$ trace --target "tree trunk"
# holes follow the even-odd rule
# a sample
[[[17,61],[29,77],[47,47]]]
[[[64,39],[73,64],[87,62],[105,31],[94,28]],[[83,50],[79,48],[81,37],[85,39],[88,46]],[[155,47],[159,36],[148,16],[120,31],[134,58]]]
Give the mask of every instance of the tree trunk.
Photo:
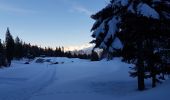
[[[144,78],[144,67],[143,54],[143,48],[142,41],[139,39],[138,43],[137,41],[138,53],[138,60],[136,66],[137,64],[137,70],[138,84],[138,89],[141,91],[145,89]]]
[[[152,86],[153,88],[156,87],[156,76],[153,72],[152,75],[153,73],[152,78]]]
[[[139,59],[138,62],[138,67],[137,65],[138,69],[137,67],[138,71],[137,69],[138,77],[138,89],[141,91],[145,89],[144,78],[144,68],[143,63],[141,59]]]
[[[155,58],[154,54],[153,51],[154,53],[153,40],[151,39],[148,40],[149,50],[150,57],[149,60],[149,65],[151,69],[152,85],[153,88],[156,87],[156,73],[157,69],[154,65],[154,61],[155,62],[157,61],[153,60],[158,58]]]
[[[150,62],[151,64],[150,63],[151,71],[152,82],[152,86],[153,88],[156,87],[156,69],[154,67],[153,62]]]

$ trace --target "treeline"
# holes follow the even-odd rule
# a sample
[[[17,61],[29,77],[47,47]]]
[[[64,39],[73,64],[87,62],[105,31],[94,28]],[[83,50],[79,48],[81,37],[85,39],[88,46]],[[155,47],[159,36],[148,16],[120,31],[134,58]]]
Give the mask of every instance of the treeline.
[[[64,52],[64,47],[56,47],[56,49],[55,50],[49,47],[47,47],[43,48],[36,45],[31,45],[30,43],[26,43],[22,41],[19,37],[16,37],[14,40],[9,30],[9,28],[7,28],[5,39],[6,40],[2,43],[1,39],[0,42],[0,66],[10,66],[11,64],[11,60],[15,59],[18,60],[24,58],[33,59],[33,58],[42,56],[43,57],[64,57],[73,58],[88,59],[92,59],[92,61],[98,60],[99,59],[98,56],[95,55],[98,53],[86,54],[77,54],[73,52],[67,51],[69,52]]]

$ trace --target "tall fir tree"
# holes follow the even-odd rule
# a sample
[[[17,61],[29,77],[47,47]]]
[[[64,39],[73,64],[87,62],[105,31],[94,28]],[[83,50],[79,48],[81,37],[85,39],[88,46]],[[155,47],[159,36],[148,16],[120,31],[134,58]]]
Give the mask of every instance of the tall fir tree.
[[[23,51],[22,48],[23,50],[22,46],[22,42],[18,36],[15,38],[15,42],[14,53],[14,57],[17,59],[21,59],[22,57],[22,53]]]
[[[91,54],[91,61],[99,61],[99,55],[93,50]]]
[[[14,51],[14,47],[15,45],[14,40],[9,30],[9,28],[7,28],[5,40],[6,50],[6,55],[8,63],[8,66],[12,65],[11,64],[11,60],[13,59]]]
[[[1,42],[1,38],[0,41],[0,54],[2,54],[3,48],[3,46]]]
[[[100,48],[104,50],[106,57],[113,56],[114,52],[120,51],[121,56],[125,59],[123,60],[129,62],[127,63],[132,63],[136,65],[135,70],[137,71],[133,73],[133,75],[138,77],[138,89],[143,91],[145,87],[144,82],[144,78],[146,77],[145,73],[147,70],[150,74],[149,77],[152,77],[152,86],[155,87],[157,78],[156,77],[157,71],[160,67],[162,68],[161,64],[163,56],[160,53],[160,51],[156,51],[156,49],[166,49],[166,46],[154,45],[157,44],[163,44],[163,42],[167,41],[170,36],[170,9],[170,1],[166,0],[111,0],[109,4],[103,9],[97,13],[91,16],[96,21],[92,28],[93,33],[92,37],[96,38],[91,42],[96,44],[95,48]]]
[[[4,61],[3,54],[4,56],[3,51],[3,46],[1,42],[1,38],[0,41],[0,67],[3,66],[3,59]]]

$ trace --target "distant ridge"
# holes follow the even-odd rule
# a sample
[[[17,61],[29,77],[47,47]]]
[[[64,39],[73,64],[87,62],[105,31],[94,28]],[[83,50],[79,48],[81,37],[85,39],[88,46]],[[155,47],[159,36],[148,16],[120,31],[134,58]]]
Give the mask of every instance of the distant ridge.
[[[93,44],[83,44],[85,45],[77,46],[73,46],[67,47],[65,48],[65,52],[71,51],[72,53],[81,54],[91,54],[91,52],[94,46]]]

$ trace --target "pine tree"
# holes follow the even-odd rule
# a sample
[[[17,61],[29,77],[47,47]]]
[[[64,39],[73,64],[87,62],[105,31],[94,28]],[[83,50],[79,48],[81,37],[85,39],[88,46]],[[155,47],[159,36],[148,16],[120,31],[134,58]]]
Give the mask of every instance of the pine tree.
[[[1,38],[0,41],[0,54],[2,54],[3,48],[3,46],[1,42]]]
[[[55,57],[58,57],[59,53],[58,55],[58,47],[56,47],[55,52]]]
[[[22,51],[23,47],[22,49],[22,43],[18,36],[17,36],[15,40],[14,54],[14,57],[18,59],[21,59],[22,57],[22,53],[23,49]]]
[[[1,42],[1,38],[0,41],[0,67],[3,66],[3,59],[4,61],[3,54],[4,56],[3,51],[3,46]]]
[[[96,39],[91,42],[96,44],[95,48],[100,48],[104,50],[104,53],[106,57],[113,56],[114,52],[115,52],[119,51],[121,55],[124,59],[126,62],[135,64],[137,66],[133,69],[137,70],[133,73],[133,75],[138,77],[138,89],[142,91],[145,87],[144,82],[144,78],[146,77],[145,73],[146,71],[150,73],[149,77],[152,77],[152,86],[155,87],[156,85],[156,80],[157,80],[156,76],[158,69],[163,68],[159,65],[162,65],[161,62],[163,56],[161,55],[159,51],[155,52],[156,49],[164,48],[165,50],[166,48],[165,44],[164,46],[156,45],[157,44],[163,44],[163,42],[167,41],[170,36],[170,1],[166,0],[111,0],[107,7],[106,7],[97,13],[91,16],[96,21],[92,28],[93,33],[92,37]]]
[[[59,58],[60,57],[62,57],[62,50],[60,46],[58,49]]]
[[[91,61],[99,61],[99,57],[97,53],[93,50],[91,54]]]
[[[14,51],[14,44],[15,46],[13,38],[9,30],[9,28],[7,28],[5,41],[6,47],[6,55],[8,63],[8,66],[12,65],[11,64],[11,60],[13,59]]]

